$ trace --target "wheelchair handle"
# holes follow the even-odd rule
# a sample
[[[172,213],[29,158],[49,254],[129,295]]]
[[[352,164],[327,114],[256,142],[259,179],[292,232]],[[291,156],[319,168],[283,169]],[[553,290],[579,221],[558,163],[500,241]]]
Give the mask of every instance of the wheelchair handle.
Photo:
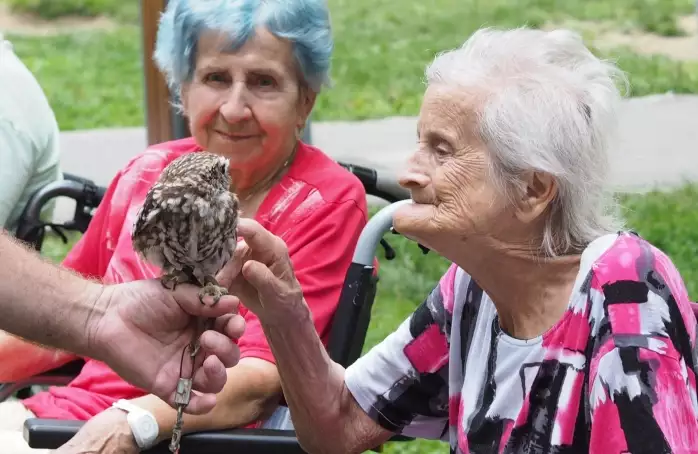
[[[402,187],[397,183],[397,179],[389,172],[384,170],[380,170],[345,162],[339,162],[340,165],[352,173],[362,182],[367,194],[375,196],[392,203],[410,198],[410,194],[408,190]]]
[[[402,206],[413,202],[410,200],[400,200],[385,207],[372,216],[362,231],[358,240],[353,257],[353,263],[360,264],[366,266],[372,266],[378,246],[385,233],[389,232],[393,222],[393,213]]]
[[[85,194],[85,190],[88,184],[66,179],[47,184],[38,190],[27,205],[26,210],[27,217],[31,219],[38,219],[42,208],[51,199],[63,196],[68,197],[74,200],[82,200]],[[101,200],[105,192],[104,188],[93,185],[88,185],[93,187],[96,200]]]

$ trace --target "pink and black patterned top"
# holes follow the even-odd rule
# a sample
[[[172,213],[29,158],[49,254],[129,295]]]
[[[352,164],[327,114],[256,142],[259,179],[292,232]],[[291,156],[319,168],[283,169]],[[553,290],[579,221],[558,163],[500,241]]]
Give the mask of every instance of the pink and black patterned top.
[[[635,234],[626,232],[599,237],[585,249],[567,312],[558,323],[538,338],[523,341],[510,337],[499,329],[496,310],[489,296],[461,269],[453,264],[421,306],[392,334],[347,370],[346,385],[362,408],[384,428],[405,435],[449,441],[452,453],[679,453],[698,452],[698,405],[696,391],[696,322],[683,281],[669,257]]]

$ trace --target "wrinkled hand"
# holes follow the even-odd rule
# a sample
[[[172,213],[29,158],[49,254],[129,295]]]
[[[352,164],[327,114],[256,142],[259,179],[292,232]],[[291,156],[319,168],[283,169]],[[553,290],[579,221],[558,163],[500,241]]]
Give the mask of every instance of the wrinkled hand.
[[[230,279],[227,286],[231,294],[236,295],[245,306],[263,320],[283,319],[285,311],[292,309],[295,304],[304,304],[301,286],[295,276],[286,244],[282,239],[268,231],[253,219],[241,218],[238,224],[238,236],[243,238],[239,243],[232,259],[221,272]]]
[[[108,409],[93,417],[84,424],[74,437],[58,449],[52,452],[56,454],[110,454],[114,453],[125,454],[136,454],[140,452],[127,420],[126,412],[116,409]]]
[[[239,360],[239,351],[234,340],[240,337],[244,330],[244,319],[237,314],[238,300],[232,296],[225,296],[213,307],[201,303],[198,297],[198,288],[188,284],[179,284],[174,291],[164,288],[158,278],[109,286],[105,287],[95,306],[105,311],[90,320],[88,329],[89,337],[97,358],[104,361],[126,380],[156,395],[174,407],[174,395],[179,377],[183,350],[195,333],[196,316],[216,318],[214,329],[204,332],[200,338],[201,348],[194,365],[193,390],[190,403],[184,411],[191,414],[201,414],[209,412],[215,405],[217,393],[221,391],[226,381],[226,368],[234,366]],[[187,352],[185,356],[183,375],[190,378],[192,365]],[[232,279],[223,274],[218,277],[225,283]]]

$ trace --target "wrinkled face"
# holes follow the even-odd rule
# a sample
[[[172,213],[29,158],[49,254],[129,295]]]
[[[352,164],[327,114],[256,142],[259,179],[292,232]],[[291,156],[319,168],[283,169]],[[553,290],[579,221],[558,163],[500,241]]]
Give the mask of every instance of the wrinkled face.
[[[231,170],[263,175],[266,169],[273,169],[286,159],[295,145],[298,129],[304,125],[315,99],[313,92],[303,87],[293,56],[291,43],[276,37],[263,28],[259,28],[245,44],[233,52],[223,51],[225,42],[223,35],[212,32],[203,33],[198,43],[196,64],[192,80],[182,87],[182,103],[193,135],[199,146],[206,150],[228,158]]]
[[[450,247],[474,237],[496,235],[512,218],[511,211],[489,178],[487,151],[474,130],[477,124],[476,113],[480,100],[472,93],[431,86],[425,93],[418,124],[418,145],[400,178],[400,184],[410,190],[414,204],[404,206],[395,213],[394,222],[396,230],[446,256]]]

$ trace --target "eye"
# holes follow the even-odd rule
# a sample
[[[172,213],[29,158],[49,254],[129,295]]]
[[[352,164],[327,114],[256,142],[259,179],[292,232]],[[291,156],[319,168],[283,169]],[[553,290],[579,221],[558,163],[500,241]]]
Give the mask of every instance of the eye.
[[[259,74],[251,77],[251,83],[256,86],[260,88],[268,89],[269,88],[273,88],[277,86],[277,82],[274,77],[264,74]]]
[[[445,147],[440,145],[440,146],[435,147],[435,151],[437,155],[441,156],[445,156],[449,154],[450,154],[448,149]]]
[[[229,80],[229,76],[224,72],[211,72],[204,75],[203,79],[204,83],[211,84],[226,84]]]
[[[452,150],[450,145],[444,138],[436,136],[432,136],[429,141],[429,147],[437,156],[441,157],[445,157],[451,154],[451,150]]]

